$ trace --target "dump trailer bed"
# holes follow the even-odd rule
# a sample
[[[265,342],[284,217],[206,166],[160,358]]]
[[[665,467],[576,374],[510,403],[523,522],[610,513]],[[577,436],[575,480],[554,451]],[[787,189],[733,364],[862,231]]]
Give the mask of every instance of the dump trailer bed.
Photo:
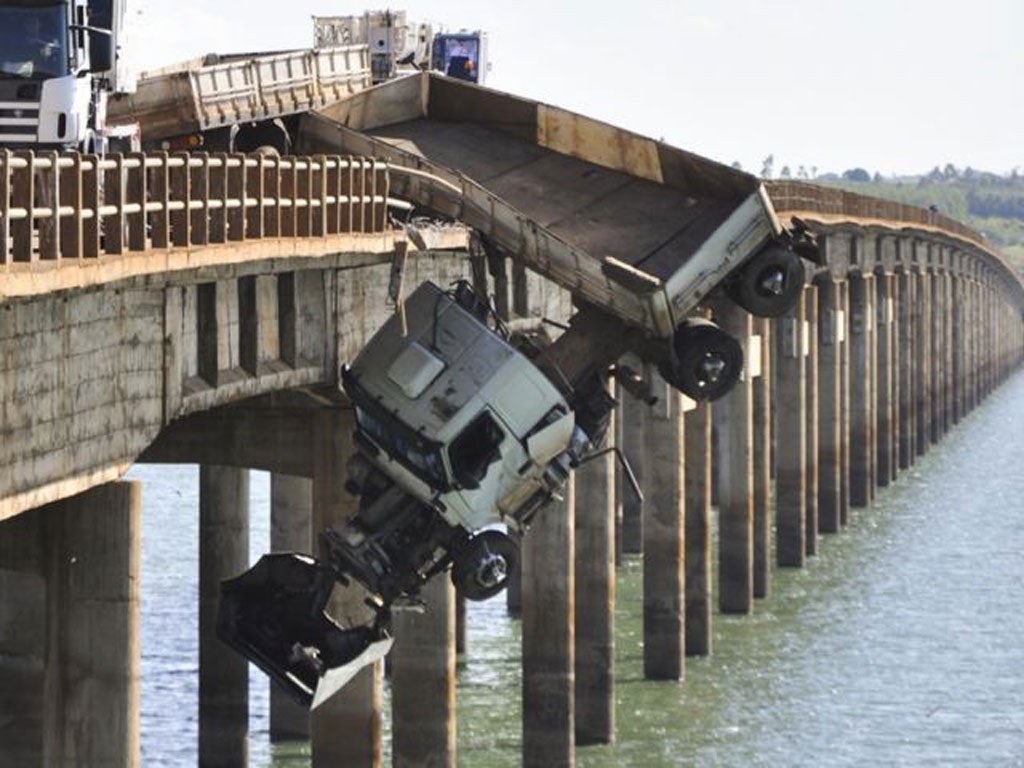
[[[563,110],[427,72],[370,89],[301,119],[298,142],[301,152],[351,152],[385,159],[398,168],[391,176],[394,190],[423,208],[456,218],[481,231],[495,245],[581,297],[659,336],[668,336],[709,292],[781,230],[763,186],[755,177],[627,131]]]
[[[269,120],[324,107],[371,86],[369,54],[367,46],[357,45],[324,49],[207,57],[141,75],[135,94],[111,101],[109,120],[112,124],[139,123],[146,143],[226,127],[236,124]]]

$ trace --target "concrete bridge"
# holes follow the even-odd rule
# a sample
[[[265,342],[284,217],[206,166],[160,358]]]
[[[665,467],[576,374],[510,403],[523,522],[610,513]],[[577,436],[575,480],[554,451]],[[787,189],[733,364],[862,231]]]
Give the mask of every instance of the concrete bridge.
[[[352,429],[351,413],[337,389],[337,371],[388,317],[403,285],[468,278],[515,324],[567,319],[573,297],[588,298],[609,280],[586,264],[609,253],[649,266],[672,256],[671,243],[683,238],[681,177],[717,173],[714,163],[560,111],[473,88],[473,99],[451,99],[444,79],[426,76],[404,80],[384,103],[356,99],[301,121],[300,157],[189,154],[112,156],[0,154],[0,764],[139,764],[139,566],[143,488],[119,479],[135,461],[200,463],[200,759],[203,765],[244,765],[247,724],[247,666],[212,636],[218,583],[248,566],[247,469],[273,472],[273,548],[311,551],[314,532],[354,511],[341,486]],[[618,491],[611,459],[585,467],[564,501],[541,516],[524,542],[522,585],[508,596],[523,621],[523,763],[530,766],[572,765],[575,745],[614,739],[613,584],[615,551],[644,552],[645,674],[652,680],[681,680],[686,655],[711,653],[711,581],[717,577],[718,611],[749,614],[768,592],[774,566],[803,566],[824,534],[833,534],[969,413],[1024,358],[1024,285],[981,236],[935,213],[796,182],[768,185],[767,193],[781,221],[796,215],[818,233],[823,266],[809,273],[802,301],[784,318],[751,317],[708,283],[694,305],[743,342],[748,370],[741,384],[713,407],[665,390],[654,408],[623,396],[616,437],[638,469],[648,496],[642,507]],[[394,764],[455,764],[456,599],[449,581],[437,578],[427,590],[428,614],[398,616],[392,666]],[[368,671],[312,718],[274,696],[272,737],[312,739],[314,765],[370,766],[380,764],[382,670]],[[713,500],[719,518],[719,572],[711,575],[710,528]],[[410,243],[408,213],[441,214],[451,225],[417,225]],[[495,247],[480,251],[463,224],[485,234]],[[700,202],[690,224],[715,213]]]

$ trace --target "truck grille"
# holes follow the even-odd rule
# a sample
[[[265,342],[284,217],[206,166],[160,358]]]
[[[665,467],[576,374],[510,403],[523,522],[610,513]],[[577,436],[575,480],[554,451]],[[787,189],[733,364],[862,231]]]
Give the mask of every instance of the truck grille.
[[[0,145],[30,143],[34,143],[37,139],[39,124],[39,102],[20,102],[0,101]]]

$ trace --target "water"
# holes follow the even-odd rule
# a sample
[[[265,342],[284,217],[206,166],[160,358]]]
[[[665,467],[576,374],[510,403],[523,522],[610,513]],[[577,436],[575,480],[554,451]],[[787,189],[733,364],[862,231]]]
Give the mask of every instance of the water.
[[[758,603],[753,617],[715,617],[714,655],[688,661],[686,683],[649,683],[642,680],[640,561],[629,560],[620,573],[617,631],[617,744],[579,749],[578,764],[586,768],[630,766],[963,766],[1024,767],[1024,471],[1024,374],[1016,375],[868,509],[854,511],[848,531],[822,539],[821,552],[805,569],[775,572],[771,598]],[[196,732],[197,473],[194,469],[139,467],[132,474],[146,481],[143,629],[143,747],[146,766],[195,764]],[[470,608],[469,658],[459,678],[459,763],[464,766],[494,768],[520,765],[519,625],[507,619],[502,598]],[[267,744],[267,681],[254,673],[251,694],[251,765],[280,767],[305,764],[306,747],[272,748]],[[253,558],[263,551],[267,536],[267,476],[253,473]]]

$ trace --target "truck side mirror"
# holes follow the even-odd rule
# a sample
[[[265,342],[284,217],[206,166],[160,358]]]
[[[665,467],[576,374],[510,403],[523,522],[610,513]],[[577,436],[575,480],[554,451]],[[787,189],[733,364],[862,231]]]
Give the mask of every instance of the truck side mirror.
[[[114,64],[114,50],[113,39],[111,35],[106,33],[90,33],[90,73],[100,73],[108,71],[112,69]]]

